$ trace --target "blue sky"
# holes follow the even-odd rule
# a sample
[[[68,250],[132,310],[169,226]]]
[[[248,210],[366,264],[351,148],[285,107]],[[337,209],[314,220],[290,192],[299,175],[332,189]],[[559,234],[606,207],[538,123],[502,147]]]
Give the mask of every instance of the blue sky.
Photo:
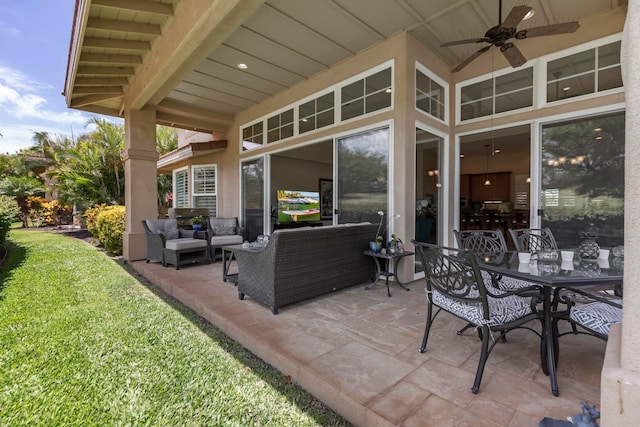
[[[64,87],[75,0],[0,0],[0,94],[0,153],[14,153],[21,149],[33,145],[32,137],[35,132],[47,132],[51,134],[71,137],[87,131],[87,121],[93,115],[67,108],[62,92]]]

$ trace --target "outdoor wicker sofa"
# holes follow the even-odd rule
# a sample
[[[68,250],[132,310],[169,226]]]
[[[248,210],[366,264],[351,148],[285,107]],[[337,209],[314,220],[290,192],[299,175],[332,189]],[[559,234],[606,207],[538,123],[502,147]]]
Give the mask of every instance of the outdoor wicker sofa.
[[[277,314],[280,307],[368,281],[374,277],[374,266],[372,259],[363,255],[377,231],[377,225],[363,223],[344,225],[278,230],[274,232],[266,246],[260,250],[237,250],[236,255],[238,267],[238,291],[240,299],[244,299],[245,295],[270,307],[273,313]]]

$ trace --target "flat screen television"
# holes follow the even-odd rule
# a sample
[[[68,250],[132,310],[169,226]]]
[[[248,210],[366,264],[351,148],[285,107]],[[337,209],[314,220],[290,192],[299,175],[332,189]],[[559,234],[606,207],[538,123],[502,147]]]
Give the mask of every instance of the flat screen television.
[[[309,191],[287,190],[277,190],[277,203],[278,223],[320,221],[320,215],[319,192]]]

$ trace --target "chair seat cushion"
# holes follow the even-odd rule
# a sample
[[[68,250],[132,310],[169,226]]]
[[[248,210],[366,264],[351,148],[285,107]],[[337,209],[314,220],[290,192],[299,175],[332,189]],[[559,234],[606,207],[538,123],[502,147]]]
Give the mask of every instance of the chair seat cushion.
[[[599,301],[586,304],[579,304],[571,308],[569,314],[571,319],[580,325],[590,330],[603,335],[608,336],[611,323],[618,323],[622,321],[622,309]],[[622,300],[614,300],[617,304],[622,304]]]
[[[432,297],[434,304],[443,309],[478,326],[486,324],[491,326],[510,323],[519,319],[532,313],[531,304],[531,298],[521,297],[516,295],[512,295],[504,298],[496,298],[488,297],[489,313],[489,320],[484,319],[482,305],[478,303],[465,302],[457,301],[447,297],[434,289]],[[491,292],[496,293],[496,290],[492,289]]]
[[[519,279],[505,276],[503,276],[497,281],[497,285],[499,289],[508,291],[515,290],[534,285],[534,283]],[[486,287],[496,288],[496,284],[493,283],[492,277],[489,272],[485,270],[481,270],[481,274]]]
[[[243,237],[239,235],[216,235],[211,238],[210,244],[214,246],[232,245],[237,244],[243,244]]]
[[[196,248],[206,248],[207,244],[206,240],[201,239],[183,238],[175,239],[166,241],[165,248],[172,250],[180,250]]]

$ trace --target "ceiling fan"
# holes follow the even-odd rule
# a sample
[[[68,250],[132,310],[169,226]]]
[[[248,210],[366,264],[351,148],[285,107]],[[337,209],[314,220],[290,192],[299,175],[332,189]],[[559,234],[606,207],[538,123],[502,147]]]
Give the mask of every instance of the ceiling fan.
[[[518,31],[516,27],[522,21],[532,8],[528,6],[515,6],[510,12],[503,22],[502,19],[502,0],[500,0],[498,18],[499,24],[491,28],[485,33],[484,37],[479,38],[454,41],[441,44],[441,47],[451,46],[470,43],[488,43],[490,44],[478,50],[455,67],[451,72],[458,72],[482,54],[486,52],[493,46],[499,47],[501,51],[513,68],[518,67],[526,63],[526,59],[518,48],[509,40],[513,38],[520,39],[543,36],[571,33],[575,32],[579,27],[578,21],[536,27]]]

